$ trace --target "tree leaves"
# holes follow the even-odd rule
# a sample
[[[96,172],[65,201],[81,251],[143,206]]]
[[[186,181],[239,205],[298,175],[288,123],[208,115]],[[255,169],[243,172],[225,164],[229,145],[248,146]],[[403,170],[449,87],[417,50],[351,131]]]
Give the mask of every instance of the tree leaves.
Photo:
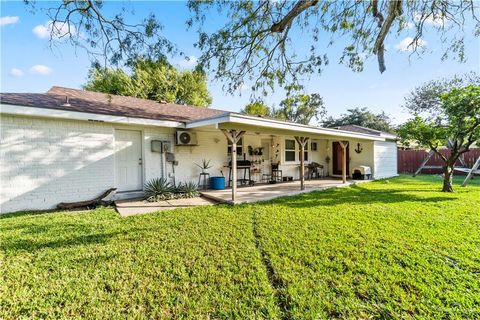
[[[179,71],[164,59],[160,59],[155,61],[147,59],[138,59],[131,63],[132,73],[128,74],[122,69],[103,68],[97,67],[92,68],[89,73],[89,79],[86,85],[84,86],[86,90],[110,93],[172,103],[193,105],[195,106],[206,107],[211,104],[212,99],[207,87],[207,76],[199,67],[192,71]]]
[[[443,191],[453,192],[451,185],[451,173],[458,158],[464,153],[468,151],[474,142],[480,142],[480,86],[476,85],[471,85],[461,88],[452,88],[449,92],[439,95],[440,105],[436,106],[437,117],[433,118],[428,114],[422,116],[417,113],[413,118],[409,120],[399,128],[398,133],[403,143],[408,146],[413,142],[419,147],[426,148],[434,151],[444,162],[445,175],[444,180],[444,187]],[[450,153],[446,156],[439,152],[439,148],[448,146]],[[437,121],[439,117],[443,121]]]
[[[257,116],[269,116],[271,115],[271,111],[269,107],[267,105],[260,101],[256,101],[246,105],[244,109],[240,112],[247,114]]]
[[[253,83],[253,88],[265,95],[277,86],[283,87],[292,83],[298,83],[310,75],[322,72],[330,59],[326,54],[327,48],[338,44],[340,38],[346,39],[343,49],[338,61],[346,65],[354,71],[363,71],[364,61],[373,55],[377,55],[380,72],[386,69],[384,43],[392,33],[398,34],[408,28],[412,33],[413,52],[424,54],[423,50],[418,51],[424,32],[433,30],[440,40],[447,45],[444,53],[446,58],[451,55],[460,61],[465,61],[464,47],[465,27],[473,21],[472,35],[478,36],[480,29],[477,7],[474,0],[458,1],[386,1],[289,1],[285,0],[273,1],[198,1],[190,0],[188,5],[194,16],[187,22],[190,27],[197,25],[200,36],[197,45],[203,52],[200,61],[216,78],[225,81],[224,89],[233,94],[247,80]],[[214,9],[228,17],[227,22],[215,30],[203,24]],[[298,44],[299,37],[309,37],[307,50]]]
[[[450,78],[446,78],[430,81],[414,89],[405,99],[404,107],[414,114],[419,114],[424,117],[441,122],[443,118],[442,116],[441,97],[442,94],[448,92],[454,88],[459,88],[467,86],[471,84],[476,85],[480,85],[480,75],[475,72],[471,72],[460,75],[456,75]]]
[[[387,132],[393,132],[394,128],[390,121],[392,121],[388,115],[384,112],[377,114],[370,111],[366,108],[356,108],[352,109],[348,109],[346,113],[337,118],[330,117],[324,120],[322,124],[325,127],[337,127],[347,125],[356,125],[376,130]]]
[[[287,96],[280,104],[280,108],[272,110],[272,113],[275,118],[292,121],[297,123],[306,124],[310,124],[313,118],[317,120],[325,116],[326,112],[323,99],[319,94],[316,93],[312,94],[295,94]]]

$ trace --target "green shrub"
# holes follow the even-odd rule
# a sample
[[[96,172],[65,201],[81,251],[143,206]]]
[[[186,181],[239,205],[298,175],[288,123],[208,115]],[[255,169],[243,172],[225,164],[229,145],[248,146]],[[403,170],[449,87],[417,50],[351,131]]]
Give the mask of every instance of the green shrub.
[[[171,199],[174,194],[174,187],[164,178],[153,178],[145,184],[144,188],[145,192],[145,199],[150,202],[152,202]]]
[[[150,202],[184,198],[191,198],[199,196],[199,194],[197,190],[197,186],[194,182],[180,183],[176,186],[173,185],[164,178],[155,178],[145,183],[145,199]]]
[[[187,182],[183,184],[181,184],[179,185],[180,193],[184,198],[191,198],[195,197],[199,195],[198,188],[197,184],[193,182]]]

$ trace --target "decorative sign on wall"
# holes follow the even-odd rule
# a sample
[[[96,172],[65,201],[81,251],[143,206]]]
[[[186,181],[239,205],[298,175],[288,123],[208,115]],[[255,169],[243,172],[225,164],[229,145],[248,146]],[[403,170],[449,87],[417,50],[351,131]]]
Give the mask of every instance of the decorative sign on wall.
[[[356,153],[360,154],[363,150],[363,148],[362,148],[360,143],[357,143],[357,147],[358,148],[354,149]]]

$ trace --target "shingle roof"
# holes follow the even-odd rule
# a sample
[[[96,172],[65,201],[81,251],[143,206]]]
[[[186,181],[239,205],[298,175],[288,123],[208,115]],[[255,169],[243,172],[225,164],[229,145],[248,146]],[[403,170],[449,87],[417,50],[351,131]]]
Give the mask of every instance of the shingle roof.
[[[335,129],[354,132],[363,133],[380,136],[382,132],[377,130],[371,129],[369,128],[356,125],[345,125],[341,126],[335,127]]]
[[[227,111],[168,103],[162,103],[151,100],[129,97],[108,94],[55,86],[46,93],[0,93],[0,100],[2,104],[16,105],[50,109],[63,110],[99,114],[121,116],[159,120],[168,120],[182,122],[188,122],[202,119],[226,113]],[[66,97],[68,97],[68,104],[66,104]]]
[[[345,125],[341,126],[335,127],[335,129],[353,132],[366,134],[385,137],[389,138],[393,138],[397,137],[394,134],[377,130],[368,128],[366,127],[355,125]]]

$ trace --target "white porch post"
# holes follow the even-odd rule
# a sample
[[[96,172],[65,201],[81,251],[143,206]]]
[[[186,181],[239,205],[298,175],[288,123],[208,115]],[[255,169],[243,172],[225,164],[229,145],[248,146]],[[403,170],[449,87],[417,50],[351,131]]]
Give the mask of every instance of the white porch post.
[[[346,162],[346,149],[348,146],[349,141],[339,141],[339,143],[342,148],[342,177],[343,183],[346,183],[346,175],[347,169]]]
[[[295,136],[295,138],[297,142],[300,146],[300,174],[301,190],[304,190],[305,188],[304,182],[305,180],[304,156],[305,146],[309,139],[308,137],[301,137]]]
[[[232,152],[231,150],[232,161],[231,159],[232,181],[232,201],[234,204],[236,200],[237,184],[237,143],[242,137],[245,133],[245,131],[242,131],[238,133],[235,129],[229,130],[222,129],[222,133],[223,132],[227,139],[231,144]]]

